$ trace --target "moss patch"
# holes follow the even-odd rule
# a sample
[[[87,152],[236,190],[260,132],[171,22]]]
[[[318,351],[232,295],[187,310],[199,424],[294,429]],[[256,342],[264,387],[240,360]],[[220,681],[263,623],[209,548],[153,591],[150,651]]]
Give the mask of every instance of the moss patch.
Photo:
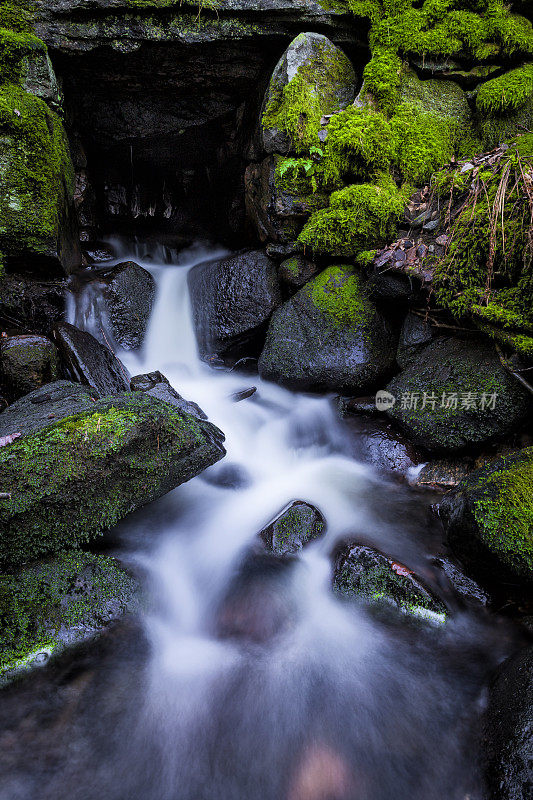
[[[135,581],[119,567],[114,558],[73,551],[63,553],[52,561],[35,564],[14,575],[0,575],[0,674],[25,666],[29,656],[39,650],[54,652],[66,645],[75,643],[91,635],[134,606],[137,590]]]
[[[220,458],[224,452],[213,427],[170,406],[139,393],[129,393],[110,401],[101,401],[94,406],[94,412],[71,416],[0,449],[1,490],[10,496],[0,501],[0,522],[3,532],[0,542],[0,563],[4,565],[21,564],[42,554],[58,552],[87,541],[112,526],[128,513],[189,479]]]

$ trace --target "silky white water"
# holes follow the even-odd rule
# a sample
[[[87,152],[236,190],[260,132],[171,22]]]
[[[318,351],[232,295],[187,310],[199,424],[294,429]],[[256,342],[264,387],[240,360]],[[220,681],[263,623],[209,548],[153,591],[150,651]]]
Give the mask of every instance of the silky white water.
[[[145,572],[150,599],[143,624],[150,646],[133,721],[128,714],[128,734],[113,769],[97,764],[88,783],[72,789],[74,798],[105,796],[127,800],[411,800],[475,800],[480,790],[475,761],[475,724],[483,696],[483,680],[491,636],[485,624],[463,611],[444,624],[415,627],[374,618],[363,606],[338,600],[331,591],[331,552],[345,537],[369,542],[411,566],[427,572],[429,544],[425,545],[424,514],[400,487],[383,482],[368,466],[352,459],[350,437],[329,398],[295,394],[253,376],[213,369],[198,359],[186,275],[195,264],[224,255],[223,249],[198,246],[176,255],[157,250],[146,259],[140,247],[119,251],[119,262],[130,257],[148,269],[157,281],[157,298],[142,352],[117,352],[132,375],[160,370],[183,397],[197,403],[226,436],[226,458],[119,527],[122,539],[134,543],[135,559]],[[247,575],[242,592],[242,574],[259,530],[296,498],[314,504],[326,518],[328,532],[287,565],[269,565]],[[220,635],[220,608],[238,615],[282,619],[276,634],[261,641]],[[70,318],[99,337],[107,322],[99,312],[98,292],[72,302]],[[236,404],[231,395],[253,384],[256,394]]]

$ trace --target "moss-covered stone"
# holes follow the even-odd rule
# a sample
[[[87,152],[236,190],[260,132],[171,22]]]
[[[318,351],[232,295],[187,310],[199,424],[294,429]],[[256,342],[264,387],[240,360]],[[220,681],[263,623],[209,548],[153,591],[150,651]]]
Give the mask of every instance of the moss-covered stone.
[[[389,383],[387,389],[396,399],[395,405],[386,414],[399,424],[413,442],[429,450],[451,452],[486,443],[504,437],[524,420],[531,409],[530,395],[502,365],[493,345],[485,342],[465,341],[441,338],[432,342],[423,349],[412,363]]]
[[[478,109],[482,114],[500,115],[519,110],[528,104],[533,98],[533,62],[510,71],[481,85],[477,94],[476,103]]]
[[[292,554],[297,552],[310,543],[325,534],[326,524],[321,512],[313,506],[303,501],[294,501],[289,507],[284,510],[270,523],[259,534],[268,551],[281,556]]]
[[[474,564],[475,568],[489,570],[493,580],[505,580],[507,574],[511,573],[520,578],[533,582],[533,447],[506,456],[471,473],[450,493],[442,500],[441,509],[450,542],[458,554]],[[502,568],[500,574],[492,568],[498,562]]]
[[[318,137],[322,116],[345,106],[355,97],[355,75],[348,57],[324,36],[313,33],[301,33],[291,43],[275,69],[266,96],[262,120],[263,130],[263,144],[267,152],[286,153],[290,151],[301,153],[320,144]]]
[[[432,593],[408,568],[370,547],[359,544],[350,544],[342,548],[336,559],[333,583],[335,591],[347,599],[356,598],[373,606],[384,610],[392,608],[416,619],[422,619],[437,623],[443,623],[447,616],[447,610],[443,602]]]
[[[224,455],[221,433],[211,425],[141,393],[126,393],[94,403],[90,410],[74,416],[69,416],[27,435],[0,449],[1,489],[4,495],[0,501],[0,562],[3,566],[20,564],[44,554],[58,552],[88,541],[113,525],[131,511],[158,497],[197,474]]]
[[[365,297],[360,278],[348,265],[336,265],[328,268],[308,283],[292,298],[274,313],[268,331],[265,346],[259,360],[259,372],[263,377],[297,388],[324,388],[338,391],[359,392],[370,390],[391,367],[394,359],[396,336],[389,324],[370,300]]]
[[[34,564],[14,574],[0,574],[0,683],[17,674],[21,670],[41,663],[52,654],[57,654],[67,646],[71,646],[96,634],[112,621],[137,607],[139,591],[135,580],[119,566],[114,558],[77,551],[68,551],[51,560]]]
[[[45,384],[56,381],[60,375],[60,366],[58,353],[54,344],[44,336],[30,335],[17,335],[3,338],[0,342],[0,370],[10,396],[14,399],[28,393]]]
[[[357,184],[335,192],[331,195],[329,208],[315,212],[304,227],[298,238],[299,243],[318,253],[327,253],[331,255],[348,257],[373,247],[383,246],[387,241],[394,237],[407,200],[407,194],[398,189],[394,181],[386,176],[382,176],[377,184]]]

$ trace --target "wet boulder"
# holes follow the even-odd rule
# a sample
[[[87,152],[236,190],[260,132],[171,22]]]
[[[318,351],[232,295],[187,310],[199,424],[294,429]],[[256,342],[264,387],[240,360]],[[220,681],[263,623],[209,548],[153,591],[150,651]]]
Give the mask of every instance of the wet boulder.
[[[101,397],[129,390],[129,376],[125,367],[109,348],[97,341],[90,333],[83,331],[68,323],[61,323],[54,328],[54,339],[69,370],[76,379],[96,390]]]
[[[7,274],[0,278],[0,319],[6,327],[30,328],[31,330],[44,335],[49,335],[54,325],[64,318],[65,310],[66,280],[62,279],[45,281],[36,280],[19,274]]]
[[[3,380],[12,398],[15,399],[43,385],[57,380],[60,376],[61,369],[57,348],[50,340],[43,336],[37,335],[15,335],[0,339],[0,367]]]
[[[350,437],[351,453],[359,460],[371,463],[378,471],[397,473],[404,475],[421,460],[420,454],[408,440],[389,423],[385,420],[366,415],[354,416],[350,415],[346,420],[347,427],[354,435]]]
[[[449,542],[455,552],[477,572],[488,573],[493,581],[499,578],[505,581],[510,576],[533,583],[533,446],[498,459],[472,472],[460,482],[458,486],[444,497],[440,505],[439,512],[444,522]]]
[[[392,326],[364,294],[360,278],[348,265],[329,267],[308,283],[293,297],[275,312],[270,323],[264,348],[259,360],[259,372],[263,378],[275,381],[296,389],[324,389],[341,392],[363,392],[374,388],[389,372],[394,362],[397,338]]]
[[[33,391],[10,405],[0,416],[0,437],[5,437],[15,433],[26,435],[37,431],[64,417],[78,414],[91,409],[98,397],[97,392],[90,387],[64,380],[60,380],[46,385]]]
[[[233,361],[240,357],[258,353],[262,345],[267,324],[273,312],[281,304],[281,296],[275,263],[264,254],[263,250],[242,252],[234,256],[197,265],[189,272],[188,280],[196,334],[201,357],[206,360],[217,358]]]
[[[358,598],[374,606],[384,608],[391,607],[409,616],[441,623],[446,619],[447,610],[443,602],[407,567],[371,547],[351,542],[342,547],[336,556],[333,581],[335,591],[342,596],[348,598]]]
[[[94,636],[115,620],[137,608],[140,590],[136,580],[122,568],[114,558],[77,551],[70,551],[51,559],[35,563],[11,575],[5,575],[0,578],[0,612],[3,623],[0,635],[0,683],[15,677],[21,670],[41,665],[64,649]]]
[[[504,663],[500,668],[490,688],[489,701],[484,721],[483,742],[485,768],[490,800],[530,800],[533,790],[533,647],[529,645]]]
[[[196,403],[184,399],[170,384],[167,378],[160,371],[155,371],[150,373],[134,376],[130,382],[130,387],[132,391],[142,391],[155,398],[168,403],[185,412],[203,419],[207,419],[206,415]]]
[[[301,501],[294,501],[260,532],[260,537],[268,551],[278,555],[294,554],[310,543],[325,534],[326,528],[326,522],[320,511],[311,504]]]
[[[18,438],[0,449],[0,471],[2,475],[2,496],[0,500],[0,565],[10,567],[49,553],[56,553],[88,541],[110,528],[129,513],[159,497],[201,472],[224,456],[223,435],[216,427],[145,394],[128,392],[91,403],[88,409],[60,419],[48,419],[48,425]],[[18,423],[15,414],[11,414],[11,428],[20,433],[25,422],[27,404]],[[44,408],[38,412],[42,420]]]
[[[406,317],[401,328],[397,354],[397,361],[400,367],[405,368],[415,361],[418,355],[423,348],[432,341],[433,337],[431,326],[424,318],[411,312],[406,315]]]
[[[347,56],[326,37],[318,33],[306,32],[299,34],[290,44],[275,68],[264,99],[262,125],[262,142],[266,153],[279,153],[300,152],[313,145],[319,145],[320,141],[318,136],[323,116],[344,108],[352,102],[355,96],[356,77],[351,63]]]
[[[306,283],[317,275],[320,270],[316,263],[310,261],[299,254],[297,254],[283,261],[279,267],[279,277],[283,284],[292,292],[302,288]]]
[[[104,287],[103,295],[112,336],[115,343],[125,349],[136,349],[142,346],[146,333],[152,310],[156,292],[155,278],[148,271],[134,262],[128,261],[115,266],[101,276]]]
[[[442,452],[454,452],[473,446],[478,446],[505,437],[525,419],[532,406],[531,396],[502,365],[494,346],[486,341],[465,341],[448,338],[440,338],[428,344],[387,386],[387,390],[396,400],[386,414],[399,425],[414,443],[431,451]]]

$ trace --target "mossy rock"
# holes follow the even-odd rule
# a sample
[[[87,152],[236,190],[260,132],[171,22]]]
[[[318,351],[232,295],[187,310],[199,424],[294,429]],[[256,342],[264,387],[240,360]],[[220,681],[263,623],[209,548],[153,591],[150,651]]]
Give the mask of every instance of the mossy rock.
[[[308,283],[292,298],[274,313],[268,331],[265,346],[259,360],[259,371],[262,377],[299,389],[316,388],[344,392],[360,393],[373,388],[393,366],[397,337],[391,326],[375,306],[364,294],[360,277],[348,265],[331,266]]]
[[[212,425],[145,394],[129,392],[92,403],[90,409],[54,422],[22,437],[0,449],[1,490],[3,494],[0,500],[0,563],[4,568],[18,565],[45,554],[60,552],[88,541],[110,528],[130,512],[155,499],[198,474],[225,455],[222,433]],[[16,416],[11,414],[12,433],[18,432]]]
[[[307,32],[300,34],[292,41],[275,68],[265,98],[262,120],[263,145],[266,152],[286,154],[290,152],[301,153],[313,146],[319,146],[318,132],[321,126],[321,117],[345,107],[354,99],[356,78],[351,62],[345,54],[323,35]]]
[[[471,564],[476,571],[488,573],[492,581],[506,581],[509,574],[533,583],[533,448],[531,447],[499,459],[471,473],[451,492],[444,497],[440,509],[450,543],[459,556]]]
[[[125,613],[137,609],[139,599],[139,588],[135,579],[120,567],[115,558],[70,550],[53,559],[33,564],[14,574],[0,574],[0,683],[16,675],[22,670],[44,663],[52,654],[56,655],[66,648],[92,637]]]
[[[403,102],[409,103],[426,113],[431,113],[441,118],[463,126],[472,125],[472,115],[466,94],[458,84],[449,80],[434,79],[420,80],[414,70],[408,69],[402,73],[400,92],[400,97]]]
[[[156,293],[156,283],[150,272],[134,262],[128,261],[117,265],[112,268],[103,276],[104,288],[103,296],[114,342],[125,350],[136,349],[142,346],[147,331]]]
[[[426,346],[406,368],[388,384],[387,389],[396,399],[395,405],[387,411],[387,415],[398,424],[412,441],[427,450],[439,452],[452,452],[482,445],[505,437],[522,423],[531,409],[530,395],[503,367],[494,346],[486,342],[440,338]]]
[[[326,528],[326,523],[320,511],[312,505],[302,501],[294,501],[261,531],[259,535],[268,551],[277,555],[285,555],[294,554],[310,543],[325,534]]]
[[[32,259],[38,263],[56,262],[68,274],[80,265],[81,259],[72,202],[74,186],[74,173],[66,134],[59,116],[49,108],[44,101],[14,84],[0,85],[0,250],[11,259]]]
[[[336,557],[333,582],[335,592],[346,598],[357,598],[373,606],[383,610],[390,608],[417,619],[422,619],[437,623],[445,622],[447,614],[446,606],[433,592],[429,590],[411,570],[371,547],[356,543],[345,545]]]
[[[34,335],[18,335],[4,338],[0,340],[0,363],[1,373],[12,399],[15,399],[34,390],[47,383],[55,382],[60,376],[60,364],[57,349],[53,343],[45,337]]]

